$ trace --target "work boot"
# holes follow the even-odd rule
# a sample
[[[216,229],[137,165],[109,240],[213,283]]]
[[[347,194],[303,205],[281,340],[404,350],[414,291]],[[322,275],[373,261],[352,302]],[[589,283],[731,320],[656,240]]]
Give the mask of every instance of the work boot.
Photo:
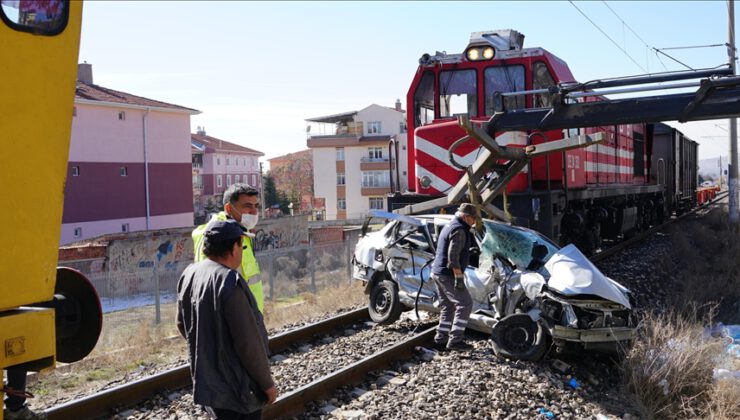
[[[3,414],[5,420],[46,420],[47,418],[46,413],[37,413],[31,410],[28,406],[29,405],[25,405],[18,410],[14,411],[9,409],[4,409]]]
[[[454,343],[452,342],[448,343],[446,349],[448,350],[459,351],[463,351],[472,350],[475,348],[472,345],[463,341],[459,341]]]
[[[445,352],[447,349],[446,344],[443,342],[435,342],[432,344],[432,348],[438,352]]]

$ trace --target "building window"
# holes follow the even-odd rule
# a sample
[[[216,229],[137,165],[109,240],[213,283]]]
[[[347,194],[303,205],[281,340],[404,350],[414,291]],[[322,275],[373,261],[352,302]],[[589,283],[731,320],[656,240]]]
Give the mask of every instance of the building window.
[[[118,119],[120,120],[124,120],[126,119],[126,115],[124,111],[120,111],[118,114]]]
[[[74,229],[73,235],[75,238],[79,238],[82,237],[82,228],[80,227],[78,227]]]
[[[227,156],[226,160],[226,164],[227,166],[230,165],[230,160]]]
[[[240,183],[240,175],[236,174],[238,175],[235,175],[235,183]]]
[[[367,133],[370,134],[380,134],[381,132],[381,123],[382,122],[378,121],[367,122]]]
[[[257,177],[256,174],[253,174],[252,177],[252,185],[250,186],[256,187],[257,185],[256,186],[257,182],[256,184]]]
[[[383,210],[384,206],[383,201],[383,197],[370,197],[369,200],[369,208],[372,210]]]
[[[218,175],[217,178],[217,187],[221,188],[223,184],[222,175]]]
[[[217,157],[216,162],[217,165],[220,165],[220,157]]]
[[[129,223],[124,223],[123,225],[122,223],[121,230],[123,232],[129,232]]]
[[[80,174],[80,167],[78,166],[73,166],[72,169],[72,176],[79,176]]]
[[[128,175],[127,168],[126,166],[120,168],[120,176],[122,177],[126,177]]]
[[[369,150],[369,156],[370,160],[382,160],[383,156],[383,148],[381,147],[371,147],[367,150]]]
[[[362,171],[362,188],[385,188],[389,187],[389,183],[388,179],[387,172],[383,171]]]
[[[336,161],[345,161],[344,148],[336,148]]]
[[[340,210],[346,210],[346,199],[344,198],[338,198],[337,201],[337,209]]]
[[[341,186],[345,185],[345,173],[337,173],[337,185]]]
[[[227,187],[231,185],[232,183],[232,177],[231,175],[227,175]]]
[[[401,121],[399,125],[399,132],[402,134],[407,132],[407,124],[405,121]]]

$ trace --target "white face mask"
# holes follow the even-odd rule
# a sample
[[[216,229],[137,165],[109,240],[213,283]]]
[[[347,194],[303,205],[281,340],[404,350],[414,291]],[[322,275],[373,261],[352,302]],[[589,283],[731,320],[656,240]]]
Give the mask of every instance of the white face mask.
[[[242,214],[241,219],[241,225],[245,228],[249,230],[254,228],[258,222],[259,219],[258,214]]]

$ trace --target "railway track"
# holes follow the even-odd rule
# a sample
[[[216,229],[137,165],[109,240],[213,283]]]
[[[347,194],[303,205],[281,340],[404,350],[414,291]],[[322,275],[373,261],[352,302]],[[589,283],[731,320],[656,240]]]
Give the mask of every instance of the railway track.
[[[263,412],[263,418],[276,418],[294,415],[302,412],[307,403],[328,397],[339,387],[362,382],[369,372],[386,368],[394,362],[412,358],[417,347],[430,345],[437,327],[428,325],[423,331],[379,350],[371,355],[303,385],[284,394],[272,405],[266,406]],[[108,415],[116,410],[133,405],[150,398],[163,391],[181,389],[191,385],[189,365],[183,365],[161,373],[100,392],[94,395],[62,404],[46,411],[49,420],[73,418],[79,420],[96,418]],[[311,340],[314,336],[328,333],[340,329],[349,324],[369,320],[366,307],[332,317],[328,319],[270,337],[269,344],[272,352],[276,353],[298,343]],[[592,256],[591,261],[596,262],[604,260],[666,228],[666,227],[715,203],[727,196],[726,192],[717,195],[715,199],[700,207],[636,235]]]

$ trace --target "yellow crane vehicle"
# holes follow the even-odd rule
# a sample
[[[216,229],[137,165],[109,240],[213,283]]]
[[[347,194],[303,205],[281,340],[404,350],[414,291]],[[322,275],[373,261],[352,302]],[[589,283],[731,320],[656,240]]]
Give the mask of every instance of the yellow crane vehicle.
[[[77,60],[79,51],[82,11],[82,2],[63,0],[0,0],[0,135],[4,158],[0,170],[0,190],[4,195],[0,209],[0,242],[2,246],[0,254],[0,381],[6,368],[17,367],[32,371],[53,367],[57,361],[69,363],[82,359],[95,347],[102,325],[102,313],[98,296],[89,281],[81,274],[73,270],[56,266],[60,236],[64,193],[74,102]]]

